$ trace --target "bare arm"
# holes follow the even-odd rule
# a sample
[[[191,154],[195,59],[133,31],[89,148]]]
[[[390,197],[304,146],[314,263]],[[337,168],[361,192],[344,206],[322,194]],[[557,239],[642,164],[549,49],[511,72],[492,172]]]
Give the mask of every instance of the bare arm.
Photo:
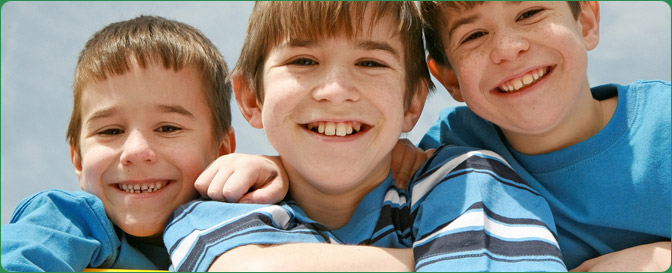
[[[251,245],[239,247],[220,255],[213,263],[208,271],[254,271],[258,272],[281,271],[382,271],[388,272],[397,271],[414,271],[414,261],[412,249],[400,249],[382,248],[367,246],[339,245],[311,243],[301,243],[269,246]]]
[[[591,259],[584,262],[579,267],[569,270],[573,272],[616,271],[625,272],[646,271],[650,272],[655,271],[665,271],[670,267],[671,257],[670,247],[671,241],[663,241],[629,248],[619,251],[611,253]]]

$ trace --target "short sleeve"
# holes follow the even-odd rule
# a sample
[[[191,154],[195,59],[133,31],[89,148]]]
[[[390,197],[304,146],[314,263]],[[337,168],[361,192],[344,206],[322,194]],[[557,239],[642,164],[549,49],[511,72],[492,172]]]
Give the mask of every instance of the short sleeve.
[[[322,232],[324,228],[314,222],[298,221],[295,213],[289,205],[282,205],[235,204],[213,201],[193,201],[182,206],[176,211],[173,219],[167,227],[164,233],[164,241],[169,250],[173,266],[173,270],[181,272],[190,271],[206,271],[218,256],[236,247],[247,245],[272,245],[292,243],[328,243],[334,239]]]
[[[474,151],[458,147],[442,147],[436,153],[417,174],[410,187],[411,216],[413,220],[413,234],[415,238],[413,249],[416,262],[416,271],[460,271],[464,269],[470,271],[566,271],[554,231],[554,224],[550,209],[542,197],[520,179],[501,157],[490,151]]]

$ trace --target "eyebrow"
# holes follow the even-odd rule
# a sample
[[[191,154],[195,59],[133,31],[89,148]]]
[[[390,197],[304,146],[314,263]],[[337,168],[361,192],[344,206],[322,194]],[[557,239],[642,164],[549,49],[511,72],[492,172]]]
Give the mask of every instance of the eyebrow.
[[[162,112],[167,113],[175,113],[194,119],[194,115],[183,107],[179,105],[165,105],[161,104],[156,106],[157,109]]]
[[[195,118],[194,115],[183,107],[178,105],[167,105],[159,104],[154,107],[159,111],[165,113],[176,113],[187,117],[193,119]],[[112,107],[94,112],[87,120],[86,123],[90,123],[97,120],[109,117],[115,114],[119,110],[115,107]]]
[[[93,113],[86,121],[87,124],[99,119],[102,119],[111,116],[115,113],[117,112],[117,108],[108,108],[106,109],[100,110]]]
[[[399,52],[392,47],[392,46],[387,43],[383,42],[369,41],[363,41],[358,44],[358,48],[362,48],[366,50],[381,50],[386,51],[395,56],[393,57],[399,58],[400,56]]]
[[[392,54],[395,58],[400,58],[400,53],[387,43],[383,42],[379,42],[367,40],[365,40],[358,43],[357,47],[366,50],[380,50],[388,52]],[[301,47],[308,48],[318,46],[320,43],[314,40],[309,40],[293,39],[288,42],[284,43],[279,46],[284,47]]]

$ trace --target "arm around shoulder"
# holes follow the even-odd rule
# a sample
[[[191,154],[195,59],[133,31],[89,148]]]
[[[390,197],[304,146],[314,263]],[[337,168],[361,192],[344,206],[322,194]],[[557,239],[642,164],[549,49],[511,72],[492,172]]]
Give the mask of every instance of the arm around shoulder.
[[[37,194],[23,200],[16,209],[9,224],[3,225],[1,234],[2,238],[2,265],[5,270],[12,271],[80,271],[87,267],[103,267],[110,266],[114,261],[114,251],[120,245],[111,223],[107,219],[102,204],[95,196],[77,192],[72,193],[58,190],[49,190]]]

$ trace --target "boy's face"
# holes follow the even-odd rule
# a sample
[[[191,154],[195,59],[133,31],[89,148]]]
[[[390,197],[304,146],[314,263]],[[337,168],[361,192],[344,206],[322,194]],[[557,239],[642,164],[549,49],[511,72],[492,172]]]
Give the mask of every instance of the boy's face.
[[[134,236],[144,237],[161,234],[168,216],[180,205],[194,198],[197,194],[192,184],[204,168],[221,153],[230,153],[233,135],[227,135],[220,141],[213,140],[211,115],[197,70],[189,66],[177,72],[152,64],[143,69],[136,65],[123,75],[110,76],[105,80],[90,83],[84,90],[82,96],[82,126],[79,156],[71,146],[71,156],[83,190],[96,195],[102,200],[108,217],[124,231]]]
[[[518,134],[535,135],[546,133],[554,129],[583,102],[589,89],[586,76],[587,52],[597,46],[598,38],[599,8],[596,3],[581,4],[582,10],[578,20],[574,18],[567,2],[486,2],[469,10],[460,12],[450,9],[444,9],[444,29],[442,33],[444,49],[453,69],[430,63],[430,70],[450,91],[457,100],[464,101],[478,115],[500,126],[504,131]]]
[[[403,49],[401,42],[393,33],[389,23],[384,18],[370,31],[362,31],[360,35],[349,39],[344,36],[314,40],[285,41],[271,49],[266,59],[263,72],[264,99],[259,106],[252,97],[247,99],[248,103],[241,103],[241,96],[252,94],[241,84],[234,83],[234,91],[244,113],[252,125],[258,128],[264,128],[268,139],[280,155],[292,182],[291,191],[307,185],[326,194],[336,194],[359,190],[370,190],[371,184],[363,184],[362,181],[381,182],[389,173],[389,155],[401,132],[410,130],[419,116],[425,98],[422,94],[408,110],[404,110],[405,73]]]

